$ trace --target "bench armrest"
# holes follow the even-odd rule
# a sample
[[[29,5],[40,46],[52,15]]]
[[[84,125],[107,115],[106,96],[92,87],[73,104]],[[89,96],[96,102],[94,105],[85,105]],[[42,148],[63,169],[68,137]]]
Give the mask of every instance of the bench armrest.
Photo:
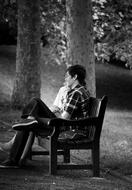
[[[74,120],[68,120],[60,118],[49,119],[48,121],[48,125],[53,126],[56,128],[57,127],[61,128],[63,126],[89,126],[96,125],[99,121],[98,117],[87,117],[89,118]]]
[[[40,118],[44,121],[42,122],[48,126],[46,127],[53,128],[53,132],[51,136],[53,135],[57,137],[61,132],[69,130],[70,128],[80,130],[78,129],[85,130],[91,127],[91,126],[95,126],[96,127],[99,121],[99,118],[97,117],[89,117],[87,118],[75,120],[70,120],[59,118]],[[42,131],[46,129],[41,126],[40,129],[41,132],[44,132]]]

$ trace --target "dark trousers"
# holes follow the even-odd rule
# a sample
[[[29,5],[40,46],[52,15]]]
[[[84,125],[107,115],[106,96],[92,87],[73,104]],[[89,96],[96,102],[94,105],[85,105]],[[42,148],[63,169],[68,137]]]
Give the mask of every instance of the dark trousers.
[[[29,116],[33,116],[38,121],[38,125],[40,125],[44,128],[42,136],[46,136],[45,137],[51,134],[52,130],[52,129],[45,126],[44,122],[44,118],[54,118],[56,117],[54,113],[49,109],[41,99],[37,98],[33,98],[25,107],[22,112],[22,118],[27,118]],[[18,131],[17,133],[13,144],[9,155],[9,158],[17,163],[18,163],[20,159],[26,144],[29,136],[29,132],[27,131]],[[37,133],[37,131],[35,132],[37,135],[41,135],[42,134]]]

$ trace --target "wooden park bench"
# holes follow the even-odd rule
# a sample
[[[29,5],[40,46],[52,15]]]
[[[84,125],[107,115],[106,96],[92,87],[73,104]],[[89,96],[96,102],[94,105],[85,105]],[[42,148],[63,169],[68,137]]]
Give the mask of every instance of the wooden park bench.
[[[37,155],[49,155],[49,173],[52,174],[56,174],[58,170],[63,169],[92,169],[93,173],[93,176],[99,177],[100,173],[100,138],[106,107],[108,99],[107,96],[104,96],[100,99],[90,97],[89,101],[88,106],[89,117],[84,119],[74,120],[67,120],[59,118],[49,119],[46,120],[46,121],[48,125],[53,127],[54,130],[50,136],[44,139],[45,148],[48,149],[45,151],[35,151],[31,150],[30,155],[31,157]],[[90,164],[71,164],[70,161],[70,150],[77,150],[91,150],[91,159],[92,163]],[[60,138],[60,134],[62,134],[65,130],[69,130],[69,128],[73,130],[77,128],[78,132],[83,130],[87,131],[87,136],[83,138],[71,139]],[[27,145],[21,158],[21,163],[29,153],[29,147],[33,144],[30,140],[30,138],[33,139],[34,133],[30,131],[29,141],[31,143],[27,143]],[[63,155],[64,160],[64,164],[58,164],[57,159],[58,155]]]

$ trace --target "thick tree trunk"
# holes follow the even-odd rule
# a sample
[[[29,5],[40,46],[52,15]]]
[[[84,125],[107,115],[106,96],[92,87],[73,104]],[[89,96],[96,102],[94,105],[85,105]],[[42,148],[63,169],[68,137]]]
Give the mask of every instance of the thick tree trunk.
[[[67,0],[67,6],[66,4],[67,10],[67,35],[68,39],[67,46],[67,58],[68,64],[80,64],[85,66],[87,71],[87,85],[90,92],[92,96],[95,96],[96,92],[95,85],[95,70],[94,53],[93,34],[93,26],[92,13],[92,9],[91,0]]]
[[[22,107],[33,97],[40,97],[41,78],[40,69],[40,11],[40,7],[39,0],[18,0],[18,30],[17,47],[16,68],[16,77],[14,83],[14,88],[12,96],[12,106],[15,107]]]

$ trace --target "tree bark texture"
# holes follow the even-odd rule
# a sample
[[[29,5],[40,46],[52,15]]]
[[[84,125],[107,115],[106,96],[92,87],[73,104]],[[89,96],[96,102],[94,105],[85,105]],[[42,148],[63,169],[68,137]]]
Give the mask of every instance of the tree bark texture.
[[[22,107],[33,97],[40,97],[41,80],[40,65],[41,54],[40,47],[40,7],[39,0],[18,0],[18,32],[17,43],[16,64],[16,75],[14,83],[14,87],[12,97],[12,106],[15,107]]]
[[[93,33],[93,28],[92,9],[91,0],[67,0],[66,4],[67,12],[67,39],[68,37],[67,46],[67,58],[68,64],[72,65],[75,64],[79,64],[84,65],[87,71],[87,85],[90,92],[92,96],[96,96],[95,79],[95,69],[94,52]]]

